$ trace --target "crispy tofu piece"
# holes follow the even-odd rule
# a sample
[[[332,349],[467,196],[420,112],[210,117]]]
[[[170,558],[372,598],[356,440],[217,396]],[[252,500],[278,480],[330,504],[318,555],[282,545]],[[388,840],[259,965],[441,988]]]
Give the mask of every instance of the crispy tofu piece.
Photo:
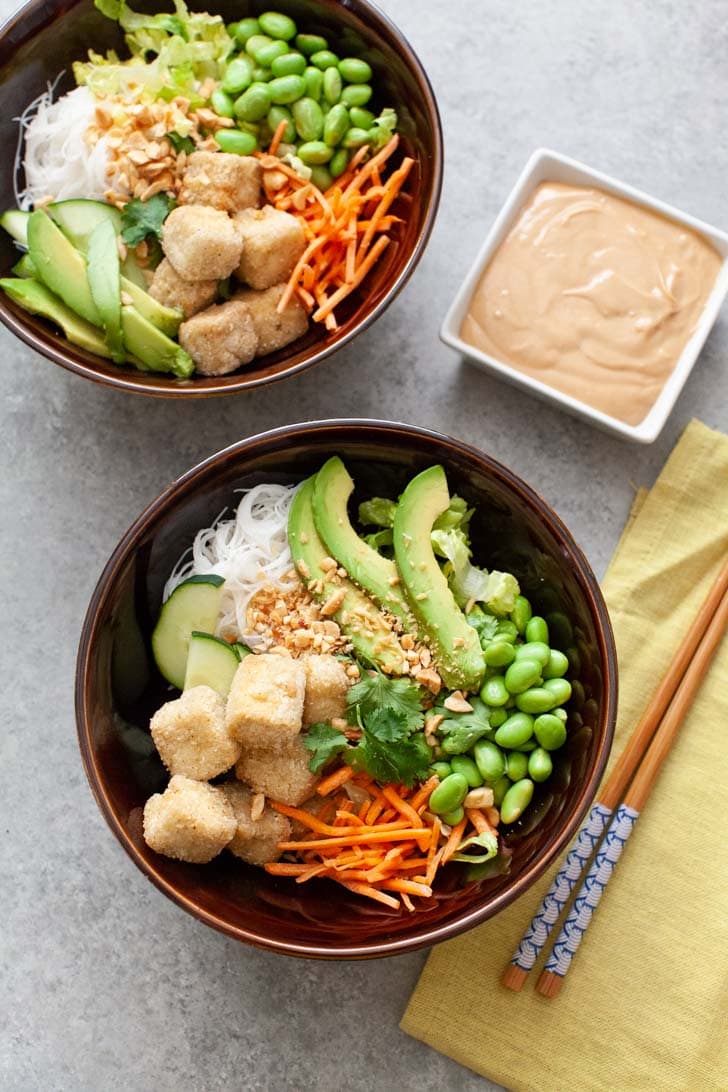
[[[253,288],[262,290],[287,280],[305,249],[305,237],[302,225],[295,216],[267,205],[260,209],[246,209],[234,218],[243,243],[241,256],[236,275],[241,280]]]
[[[166,856],[193,863],[208,863],[235,837],[237,825],[233,809],[222,789],[175,774],[164,793],[154,795],[148,799],[143,812],[143,832],[146,843],[155,851]]]
[[[303,660],[306,672],[306,685],[304,705],[303,722],[306,727],[316,723],[329,723],[334,717],[343,717],[346,709],[346,696],[349,685],[344,666],[336,657],[329,655],[310,655]]]
[[[242,251],[242,238],[234,223],[226,213],[211,207],[186,205],[175,208],[165,220],[162,230],[162,246],[166,256],[179,276],[190,282],[217,280],[228,277],[239,265]]]
[[[181,325],[178,333],[180,344],[192,357],[199,372],[205,375],[222,375],[227,374],[250,362],[256,354],[258,341],[249,308],[243,301],[231,300],[225,303],[213,306],[193,316]]]
[[[182,310],[186,319],[213,303],[217,295],[218,283],[215,279],[204,281],[188,281],[179,276],[168,259],[164,258],[156,269],[148,293],[165,306]]]
[[[306,333],[309,324],[306,312],[299,299],[294,295],[282,313],[278,313],[277,306],[285,289],[285,281],[263,291],[248,289],[236,292],[234,298],[246,303],[249,308],[258,339],[257,355],[261,356],[275,351],[286,346]]]
[[[279,842],[289,840],[291,832],[291,824],[288,819],[267,805],[258,819],[254,820],[251,816],[251,808],[253,797],[249,789],[239,781],[225,783],[221,787],[233,810],[237,824],[237,831],[227,847],[234,855],[252,864],[261,866],[280,857],[281,852],[277,847]]]
[[[211,687],[201,685],[185,691],[180,698],[166,703],[153,716],[150,725],[153,740],[163,762],[172,775],[181,775],[201,781],[209,780],[231,768],[239,758],[241,746],[228,732],[225,722],[225,702]]]
[[[312,753],[305,747],[302,736],[295,736],[283,751],[244,750],[235,768],[236,778],[245,782],[256,792],[261,792],[272,800],[295,807],[311,797],[320,778],[309,770],[308,765]]]
[[[253,654],[243,659],[235,674],[228,698],[226,712],[226,722],[229,732],[247,749],[282,751],[300,732],[302,726],[306,673],[302,662],[271,654]]]
[[[179,197],[179,204],[209,206],[233,214],[250,207],[256,208],[260,205],[262,172],[259,160],[252,156],[242,156],[223,152],[197,151],[188,156]]]

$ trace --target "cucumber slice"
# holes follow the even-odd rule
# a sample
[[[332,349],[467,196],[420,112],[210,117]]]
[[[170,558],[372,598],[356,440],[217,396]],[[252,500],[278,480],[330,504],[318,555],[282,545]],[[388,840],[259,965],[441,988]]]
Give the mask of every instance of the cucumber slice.
[[[189,644],[192,632],[208,632],[214,630],[218,617],[224,582],[223,578],[215,574],[203,576],[193,576],[176,587],[162,607],[152,637],[152,649],[158,669],[167,680],[181,690],[184,686]]]
[[[0,216],[0,226],[17,242],[27,247],[27,224],[30,213],[17,209],[13,209],[7,211]]]
[[[113,206],[106,203],[87,199],[71,199],[51,204],[46,208],[50,216],[79,251],[87,253],[90,236],[100,222],[110,222],[117,237],[121,233],[122,219],[120,211]],[[142,271],[131,251],[121,265],[124,277],[146,291],[147,284]]]
[[[233,645],[237,653],[240,660],[241,660],[246,656],[252,654],[252,650],[247,646],[239,642],[235,642]]]
[[[235,674],[240,662],[236,647],[211,634],[193,631],[190,638],[183,690],[188,690],[195,686],[206,685],[217,691],[223,698],[227,697]]]

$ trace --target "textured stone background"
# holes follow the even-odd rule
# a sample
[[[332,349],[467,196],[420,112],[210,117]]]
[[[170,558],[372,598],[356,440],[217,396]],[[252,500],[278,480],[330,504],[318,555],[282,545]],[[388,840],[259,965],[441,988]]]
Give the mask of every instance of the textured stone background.
[[[439,320],[518,173],[536,146],[551,146],[626,180],[718,226],[728,227],[728,5],[598,0],[578,5],[566,0],[446,0],[381,0],[420,53],[439,97],[445,133],[446,173],[440,214],[427,253],[408,287],[376,326],[315,372],[251,395],[184,405],[134,398],[84,382],[41,359],[0,329],[1,420],[0,424],[4,699],[0,708],[0,791],[3,843],[0,945],[0,1086],[12,1092],[59,1089],[89,1092],[243,1089],[277,1090],[481,1090],[493,1086],[400,1033],[397,1024],[425,955],[363,964],[314,964],[251,951],[203,927],[167,901],[140,875],[109,833],[89,793],[76,747],[72,700],[74,657],[84,610],[102,566],[124,529],[168,481],[215,450],[255,431],[288,422],[332,416],[385,416],[437,428],[474,442],[524,476],[559,511],[601,575],[617,540],[636,484],[651,484],[685,423],[693,415],[718,428],[728,426],[725,320],[719,321],[661,439],[651,447],[636,447],[596,431],[464,364],[437,340]],[[14,0],[0,0],[2,16],[14,9]]]

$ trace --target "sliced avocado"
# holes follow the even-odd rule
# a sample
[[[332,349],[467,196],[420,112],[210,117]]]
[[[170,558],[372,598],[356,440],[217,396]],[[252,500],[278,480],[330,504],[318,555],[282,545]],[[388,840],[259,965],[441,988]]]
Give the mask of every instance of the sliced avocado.
[[[87,253],[90,236],[100,222],[111,222],[116,237],[120,234],[122,226],[122,214],[118,209],[108,203],[87,199],[70,199],[53,203],[47,206],[48,213],[82,255]],[[146,289],[146,279],[133,253],[129,252],[122,264],[122,274],[139,287]]]
[[[36,274],[35,268],[29,255],[25,253],[12,268],[13,276],[24,278],[35,278]]]
[[[355,485],[340,458],[335,455],[323,465],[315,477],[315,485],[312,504],[316,528],[331,555],[346,569],[352,580],[368,592],[379,606],[397,616],[409,632],[414,632],[414,618],[401,588],[399,573],[394,561],[380,555],[357,534],[350,521],[347,510],[347,503]]]
[[[170,337],[175,337],[183,318],[182,310],[167,307],[159,302],[146,291],[122,275],[120,283],[122,293],[130,299],[130,304],[145,318],[163,333]]]
[[[125,348],[121,320],[121,297],[119,253],[116,244],[116,237],[111,221],[100,221],[94,229],[89,239],[87,255],[87,273],[91,294],[100,314],[112,358],[117,364],[125,361]]]
[[[80,317],[44,285],[31,279],[17,279],[5,278],[0,280],[0,286],[17,304],[30,313],[46,317],[61,328],[68,341],[91,353],[104,357],[110,357],[110,351],[100,330]]]
[[[315,597],[324,604],[334,596],[343,596],[339,605],[332,615],[351,642],[358,657],[388,674],[400,675],[406,672],[406,659],[397,637],[375,604],[354,584],[346,578],[331,579],[330,570],[321,567],[321,561],[329,558],[329,551],[317,533],[314,520],[312,503],[315,481],[313,477],[306,480],[295,495],[290,511],[288,525],[288,540],[296,568],[305,582],[321,580],[321,591],[311,589]]]
[[[12,209],[3,213],[0,217],[0,225],[14,240],[22,245],[27,245],[27,225],[30,213],[18,209]]]
[[[469,624],[457,604],[433,552],[430,537],[434,520],[448,509],[450,500],[445,473],[441,466],[433,466],[416,476],[404,490],[396,509],[393,528],[395,559],[412,608],[423,629],[429,634],[432,651],[440,674],[447,687],[475,692],[481,687],[485,669],[485,664],[477,633]]]
[[[85,260],[45,212],[39,210],[31,214],[28,221],[28,241],[29,253],[38,277],[51,291],[56,293],[70,308],[93,325],[101,326],[101,317],[90,291]]]
[[[194,363],[189,354],[151,323],[132,306],[124,305],[121,310],[124,340],[128,350],[138,361],[141,368],[157,372],[169,372],[180,378],[189,378],[194,371]]]

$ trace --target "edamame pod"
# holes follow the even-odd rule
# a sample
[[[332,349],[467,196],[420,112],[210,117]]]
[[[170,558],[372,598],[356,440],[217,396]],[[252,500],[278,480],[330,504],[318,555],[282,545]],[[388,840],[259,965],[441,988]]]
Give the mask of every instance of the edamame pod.
[[[467,780],[460,774],[453,772],[441,782],[433,791],[429,799],[429,809],[437,815],[443,815],[461,806],[469,789]]]
[[[258,21],[263,32],[272,38],[287,41],[291,40],[296,36],[297,30],[295,23],[289,16],[279,12],[270,11],[263,14],[258,17]]]
[[[548,645],[549,641],[549,633],[547,624],[544,618],[540,616],[533,616],[528,621],[525,628],[525,637],[528,642],[542,642]]]
[[[349,84],[357,85],[370,83],[372,75],[372,70],[369,64],[360,58],[343,58],[338,65],[338,69],[345,81]]]
[[[304,96],[294,103],[291,110],[296,129],[302,141],[316,141],[321,137],[324,126],[324,116],[320,106],[315,100]]]
[[[504,776],[506,765],[505,756],[498,746],[493,742],[481,739],[475,743],[472,753],[479,772],[485,782],[494,783]]]
[[[505,674],[505,684],[510,694],[518,695],[537,684],[541,679],[541,665],[539,661],[529,658],[524,658],[513,662],[508,668]]]
[[[348,107],[357,106],[365,106],[371,98],[372,94],[372,89],[370,85],[365,83],[359,84],[352,84],[345,86],[341,94],[341,99]]]
[[[222,91],[237,96],[251,85],[254,66],[248,57],[240,54],[228,64],[221,85]],[[218,92],[213,92],[212,101]]]
[[[516,650],[512,643],[504,639],[497,639],[488,644],[484,651],[484,658],[487,666],[506,667],[510,665],[516,657]]]
[[[480,691],[480,697],[488,706],[501,707],[505,705],[509,698],[509,694],[503,676],[499,675],[487,679]]]
[[[266,85],[269,90],[271,102],[277,105],[289,105],[302,98],[306,89],[306,84],[303,76],[290,75],[273,79]]]
[[[553,694],[548,690],[542,687],[533,687],[517,695],[515,701],[516,707],[522,711],[531,714],[541,714],[549,711],[555,706],[556,702]]]
[[[563,678],[550,678],[543,682],[543,688],[550,692],[554,697],[553,707],[560,706],[566,703],[572,695],[572,686],[570,682]]]
[[[566,727],[562,719],[552,713],[546,713],[538,716],[534,723],[534,733],[540,746],[548,751],[555,750],[563,745],[567,737]]]
[[[298,34],[295,40],[295,44],[298,50],[308,57],[315,53],[328,50],[328,43],[326,39],[320,36],[311,34]]]
[[[516,660],[523,659],[536,659],[543,667],[548,663],[550,655],[550,649],[548,645],[542,642],[537,642],[527,642],[517,648],[515,656]]]
[[[532,609],[530,603],[526,597],[519,595],[515,601],[514,608],[511,614],[511,619],[520,634],[524,633],[526,626],[532,615]]]
[[[322,50],[310,55],[310,61],[314,66],[322,70],[337,66],[338,62],[338,57],[331,50]]]
[[[553,762],[547,750],[543,748],[535,748],[528,757],[527,771],[530,778],[535,782],[543,782],[550,776],[553,770]]]
[[[534,790],[534,784],[532,780],[524,778],[512,785],[505,794],[500,807],[501,822],[508,824],[515,822],[531,802]]]
[[[336,147],[341,141],[343,137],[349,128],[349,114],[346,107],[340,103],[330,109],[324,120],[323,133],[323,138],[326,144],[332,147]]]
[[[333,105],[338,103],[343,89],[343,83],[339,72],[336,67],[329,67],[323,73],[322,78],[323,96],[329,104]]]
[[[517,751],[511,751],[506,758],[506,774],[512,782],[516,782],[526,777],[528,769],[528,756],[524,753]]]
[[[549,659],[544,665],[543,676],[546,679],[552,679],[564,677],[569,666],[569,660],[565,654],[557,650],[550,650]]]
[[[276,57],[272,62],[270,66],[273,77],[277,77],[294,74],[295,75],[303,75],[307,67],[305,57],[301,54],[297,52],[289,52]]]
[[[534,730],[534,722],[533,717],[524,712],[517,712],[509,717],[495,732],[495,742],[499,746],[515,750],[531,738]]]
[[[235,101],[234,108],[236,115],[245,121],[256,122],[263,118],[271,107],[271,96],[268,84],[255,82]]]
[[[241,155],[250,155],[256,150],[258,143],[255,136],[247,132],[231,129],[224,130],[218,130],[215,134],[215,140],[223,152]]]
[[[470,756],[463,754],[453,756],[451,760],[451,765],[453,773],[459,773],[465,778],[470,788],[477,788],[483,785],[483,779],[475,762]]]

